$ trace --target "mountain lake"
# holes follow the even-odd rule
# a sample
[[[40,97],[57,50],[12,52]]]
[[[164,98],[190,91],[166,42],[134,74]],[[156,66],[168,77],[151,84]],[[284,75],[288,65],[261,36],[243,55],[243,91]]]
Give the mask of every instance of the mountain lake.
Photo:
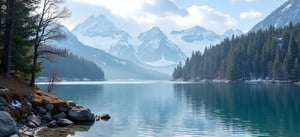
[[[66,128],[48,129],[44,129],[39,132],[39,136],[44,137],[55,135],[57,137],[184,137],[247,137],[258,136],[275,137],[277,136],[300,137],[300,85],[254,84],[240,84],[195,83],[181,82],[157,81],[131,81],[127,82],[117,81],[106,81],[104,82],[69,82],[59,84],[53,94],[54,94],[67,100],[71,100],[82,106],[89,108],[97,115],[104,113],[108,113],[112,118],[108,121],[98,121],[91,125],[78,125]],[[41,87],[46,88],[42,84]]]

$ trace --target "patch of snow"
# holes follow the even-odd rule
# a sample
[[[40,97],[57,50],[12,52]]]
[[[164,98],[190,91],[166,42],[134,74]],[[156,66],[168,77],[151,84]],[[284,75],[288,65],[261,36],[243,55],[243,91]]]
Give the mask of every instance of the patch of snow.
[[[292,3],[290,3],[283,9],[282,9],[281,13],[282,11],[282,13],[290,9],[292,5]]]
[[[8,92],[10,90],[8,88],[4,87],[0,87],[0,91],[3,92]]]
[[[113,43],[116,43],[120,40],[118,39],[114,39],[110,37],[104,37],[100,36],[90,37],[84,36],[79,33],[74,33],[77,37],[79,41],[80,41],[84,44],[89,46],[92,47],[103,50],[107,52],[108,52],[110,48]]]
[[[10,105],[11,108],[13,109],[17,108],[21,108],[21,103],[17,100],[13,100]]]

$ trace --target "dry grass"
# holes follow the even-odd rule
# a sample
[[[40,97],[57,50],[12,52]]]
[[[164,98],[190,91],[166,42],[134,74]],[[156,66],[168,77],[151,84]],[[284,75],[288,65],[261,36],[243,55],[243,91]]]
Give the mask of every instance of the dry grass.
[[[43,91],[37,87],[34,90],[33,88],[29,86],[28,82],[18,77],[13,76],[9,79],[5,78],[4,76],[0,75],[0,87],[5,87],[9,89],[11,91],[7,92],[0,92],[0,96],[7,100],[8,104],[10,104],[13,100],[17,100],[22,103],[26,102],[25,96],[28,95],[33,94],[33,99],[29,102],[31,102],[33,106],[40,105],[42,105],[42,100],[45,99],[49,101],[54,105],[54,109],[53,109],[52,113],[56,113],[58,108],[58,107],[62,106],[68,108],[70,108],[66,101],[51,94]],[[32,112],[24,105],[23,104],[21,108],[16,108],[14,109],[10,108],[12,117],[13,117],[17,120],[21,120],[26,114],[30,114]]]

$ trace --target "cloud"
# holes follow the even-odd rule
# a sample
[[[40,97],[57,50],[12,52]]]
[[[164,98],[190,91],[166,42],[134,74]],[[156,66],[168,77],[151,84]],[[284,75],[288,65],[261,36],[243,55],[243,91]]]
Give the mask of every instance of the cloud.
[[[179,26],[186,27],[195,25],[199,25],[213,30],[219,33],[221,33],[228,29],[236,26],[236,20],[228,14],[225,14],[207,6],[194,6],[187,8],[188,16],[174,18],[174,20]]]
[[[240,1],[249,2],[247,3],[258,1],[256,0],[229,0],[233,3],[234,3],[238,1]]]
[[[243,19],[254,19],[258,17],[262,16],[262,13],[254,10],[252,10],[245,12],[241,12],[240,14],[240,18]]]
[[[87,3],[94,6],[99,6],[108,9],[112,14],[120,17],[124,19],[130,19],[141,25],[149,24],[150,25],[173,27],[173,29],[181,28],[186,27],[184,28],[191,27],[197,25],[202,26],[215,31],[222,34],[225,30],[236,26],[236,22],[234,18],[227,14],[217,11],[214,9],[207,6],[193,6],[183,9],[180,8],[176,5],[174,0],[73,0],[82,3]]]
[[[253,2],[257,0],[255,0],[244,0],[247,2]]]
[[[86,3],[99,6],[104,7],[108,9],[114,14],[118,16],[125,17],[127,17],[137,13],[141,14],[143,13],[148,14],[150,13],[158,15],[175,14],[180,14],[184,15],[186,13],[185,12],[177,7],[174,2],[173,2],[169,0],[76,0],[77,2]]]

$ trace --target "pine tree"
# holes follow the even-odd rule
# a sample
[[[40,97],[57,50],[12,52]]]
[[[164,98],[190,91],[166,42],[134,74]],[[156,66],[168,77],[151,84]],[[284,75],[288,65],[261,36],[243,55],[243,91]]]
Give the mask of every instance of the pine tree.
[[[298,52],[297,50],[297,46],[296,42],[294,38],[294,36],[293,34],[290,38],[289,44],[288,46],[288,50],[285,56],[284,61],[284,65],[285,65],[288,76],[287,75],[288,80],[289,78],[290,80],[292,75],[291,74],[294,66],[293,66]]]
[[[298,82],[300,79],[300,65],[298,59],[299,58],[296,58],[294,64],[293,65],[293,69],[291,75],[291,80]]]
[[[273,66],[273,70],[272,68],[273,72],[272,78],[275,79],[281,79],[282,75],[281,74],[281,60],[279,48],[277,48],[275,60]]]

